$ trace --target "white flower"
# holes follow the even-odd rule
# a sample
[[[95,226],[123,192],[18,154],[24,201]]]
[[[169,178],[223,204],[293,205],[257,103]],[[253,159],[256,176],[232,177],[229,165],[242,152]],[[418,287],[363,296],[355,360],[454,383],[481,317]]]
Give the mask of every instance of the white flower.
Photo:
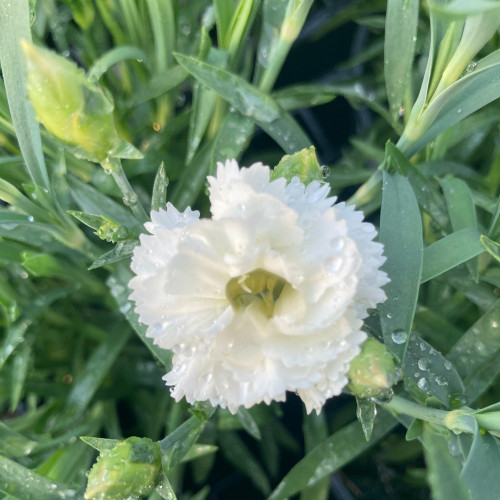
[[[169,203],[166,211],[151,212],[152,221],[145,225],[151,235],[142,235],[133,255],[132,269],[137,275],[129,283],[141,322],[148,325],[147,333],[160,347],[173,350],[173,368],[164,378],[176,401],[184,397],[191,403],[205,400],[235,412],[240,405],[249,407],[260,402],[283,401],[287,391],[296,391],[310,411],[320,411],[327,398],[339,394],[347,382],[346,375],[351,360],[357,355],[366,336],[360,329],[368,310],[386,299],[381,287],[388,282],[386,274],[379,269],[385,260],[382,245],[373,241],[376,231],[372,224],[362,222],[363,214],[342,203],[334,205],[335,198],[328,198],[329,186],[315,181],[305,187],[296,177],[288,184],[282,177],[270,183],[270,169],[259,163],[242,170],[234,160],[218,166],[217,177],[209,177],[212,219],[199,219],[199,213],[188,208],[182,214]]]

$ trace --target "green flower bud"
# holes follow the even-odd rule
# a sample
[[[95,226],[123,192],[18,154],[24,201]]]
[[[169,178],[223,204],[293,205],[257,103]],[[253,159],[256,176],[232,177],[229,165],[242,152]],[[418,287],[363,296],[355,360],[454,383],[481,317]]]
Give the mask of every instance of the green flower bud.
[[[274,180],[283,176],[289,183],[293,177],[298,176],[300,181],[306,185],[315,180],[323,181],[323,171],[317,160],[314,146],[290,155],[285,155],[271,173],[271,179]]]
[[[364,343],[360,354],[351,362],[348,377],[350,379],[349,388],[353,394],[360,398],[375,398],[381,395],[385,395],[395,382],[396,367],[392,355],[383,344],[373,338],[369,338]]]
[[[83,71],[73,63],[51,51],[40,48],[24,40],[22,46],[27,62],[27,90],[38,119],[50,133],[66,143],[79,149],[81,156],[92,161],[101,162],[111,155],[123,142],[119,137],[114,123],[113,114],[114,105],[100,88],[90,83]]]
[[[161,469],[161,448],[159,444],[147,438],[130,437],[124,441],[118,442],[112,449],[102,450],[98,460],[89,473],[87,488],[85,494],[85,499],[108,500],[122,500],[126,498],[134,498],[149,494],[153,489],[158,475]]]

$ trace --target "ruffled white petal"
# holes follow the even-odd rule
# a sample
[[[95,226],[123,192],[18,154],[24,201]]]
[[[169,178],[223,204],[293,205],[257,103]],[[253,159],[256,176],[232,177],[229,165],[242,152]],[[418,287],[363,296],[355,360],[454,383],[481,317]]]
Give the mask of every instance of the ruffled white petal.
[[[372,225],[363,221],[363,214],[328,197],[329,187],[321,182],[311,182],[306,188],[296,177],[287,185],[283,178],[270,182],[270,169],[258,163],[242,169],[232,160],[218,166],[217,177],[209,177],[212,219],[199,220],[199,214],[188,209],[181,213],[169,204],[166,211],[152,212],[151,221],[145,225],[151,235],[142,235],[132,260],[132,269],[136,275],[129,283],[141,322],[148,325],[147,335],[153,338],[155,343],[174,352],[172,371],[165,376],[173,397],[179,400],[184,397],[189,402],[207,400],[235,412],[239,406],[249,407],[260,402],[284,401],[287,391],[296,391],[303,400],[308,411],[319,411],[329,397],[339,394],[345,384],[350,361],[356,356],[366,335],[360,329],[369,309],[386,299],[381,287],[389,280],[380,267],[384,261],[382,245],[373,241],[376,231]],[[257,300],[238,310],[225,293],[228,282],[253,272],[271,273],[286,282],[275,302],[270,316]]]

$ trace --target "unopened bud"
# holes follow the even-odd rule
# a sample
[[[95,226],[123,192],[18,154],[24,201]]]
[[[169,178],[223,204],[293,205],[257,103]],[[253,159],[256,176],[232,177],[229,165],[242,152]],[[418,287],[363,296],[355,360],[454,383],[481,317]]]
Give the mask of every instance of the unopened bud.
[[[64,142],[77,148],[81,156],[92,161],[102,162],[124,143],[119,137],[114,123],[113,114],[114,105],[101,89],[90,82],[83,71],[70,61],[48,50],[40,48],[24,40],[22,46],[27,62],[27,88],[29,97],[36,113],[37,118],[49,132]]]
[[[112,449],[102,450],[97,462],[92,468],[88,477],[88,483],[85,495],[85,499],[106,500],[122,500],[126,498],[134,498],[149,494],[154,487],[158,475],[161,469],[161,449],[159,444],[147,438],[130,437],[124,441],[118,442]]]
[[[369,338],[365,342],[362,347],[361,353],[351,362],[348,374],[349,380],[349,388],[353,394],[360,398],[371,398],[386,394],[395,382],[395,375],[396,367],[392,355],[383,344],[373,338]]]

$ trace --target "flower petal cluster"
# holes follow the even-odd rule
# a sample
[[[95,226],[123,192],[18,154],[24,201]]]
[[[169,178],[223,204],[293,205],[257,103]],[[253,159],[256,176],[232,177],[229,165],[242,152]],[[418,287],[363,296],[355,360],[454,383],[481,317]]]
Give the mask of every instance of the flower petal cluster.
[[[270,182],[270,168],[259,163],[243,169],[233,160],[219,165],[216,177],[209,177],[212,219],[199,219],[199,213],[190,209],[180,213],[169,203],[166,211],[151,212],[151,221],[144,225],[151,235],[142,235],[132,259],[132,269],[136,275],[129,283],[140,321],[148,326],[147,333],[160,347],[174,351],[173,368],[164,378],[176,401],[184,397],[190,403],[207,400],[235,413],[239,406],[249,407],[260,402],[283,401],[287,391],[295,391],[305,403],[307,411],[320,411],[327,399],[340,393],[345,384],[350,361],[357,355],[366,336],[361,327],[368,310],[387,298],[381,287],[389,280],[380,268],[385,260],[382,245],[373,241],[377,233],[373,225],[363,221],[363,214],[329,196],[329,185],[315,181],[306,186],[295,177],[289,184],[283,177]]]

